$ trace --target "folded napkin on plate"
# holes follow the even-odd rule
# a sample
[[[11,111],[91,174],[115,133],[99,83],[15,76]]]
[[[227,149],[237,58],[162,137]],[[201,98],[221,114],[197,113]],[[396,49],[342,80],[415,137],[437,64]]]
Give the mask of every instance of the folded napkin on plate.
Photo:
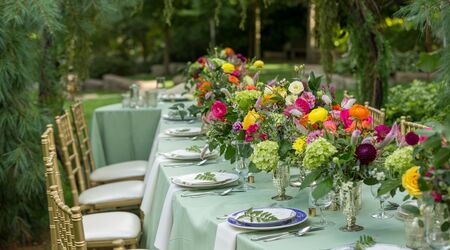
[[[236,239],[238,234],[241,233],[247,232],[250,230],[241,229],[230,226],[227,222],[223,222],[218,224],[216,232],[214,250],[235,250],[236,248]]]
[[[169,245],[170,235],[172,227],[173,216],[172,211],[172,202],[174,193],[181,190],[181,187],[171,184],[166,194],[166,195],[162,210],[155,239],[154,246],[160,250],[164,250],[168,249]]]

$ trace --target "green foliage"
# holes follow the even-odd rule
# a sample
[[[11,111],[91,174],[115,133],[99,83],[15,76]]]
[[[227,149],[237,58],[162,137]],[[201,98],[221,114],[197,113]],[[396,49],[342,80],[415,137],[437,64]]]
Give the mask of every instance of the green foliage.
[[[11,239],[30,240],[47,219],[44,178],[44,169],[40,152],[40,134],[43,128],[43,121],[35,105],[33,82],[37,77],[37,62],[39,62],[38,53],[40,44],[39,39],[45,29],[55,33],[60,27],[58,20],[59,14],[57,10],[58,4],[54,1],[39,1],[5,0],[0,5],[0,126],[1,130],[0,139],[0,246],[7,244]]]
[[[210,172],[204,172],[206,173],[201,173],[196,176],[195,179],[202,180],[213,181],[217,181],[215,174]]]
[[[403,84],[390,88],[388,102],[386,103],[387,119],[392,122],[398,120],[403,115],[407,116],[408,120],[416,122],[424,122],[436,120],[437,121],[442,121],[449,112],[450,108],[440,108],[435,100],[438,98],[442,83],[432,82],[428,83],[415,80],[408,87]]]
[[[250,222],[255,222],[253,221],[260,222],[266,222],[275,221],[279,219],[271,213],[270,212],[266,212],[262,210],[253,210],[253,208],[250,208],[243,213],[245,214],[243,214],[236,219],[250,218]]]
[[[374,245],[376,242],[374,238],[368,235],[363,235],[361,236],[360,236],[359,240],[356,241],[355,246],[355,250],[363,250]]]
[[[326,73],[327,81],[330,82],[330,75],[333,71],[333,54],[334,45],[333,41],[334,37],[334,30],[336,29],[336,25],[339,23],[338,16],[338,7],[336,1],[322,0],[314,0],[316,7],[317,12],[316,15],[317,26],[319,46],[321,55],[321,63]]]

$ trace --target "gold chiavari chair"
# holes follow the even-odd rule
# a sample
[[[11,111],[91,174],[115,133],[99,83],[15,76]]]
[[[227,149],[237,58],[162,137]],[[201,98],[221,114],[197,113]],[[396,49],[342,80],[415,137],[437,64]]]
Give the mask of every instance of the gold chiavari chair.
[[[365,103],[365,107],[369,110],[370,115],[371,115],[373,120],[372,125],[372,127],[376,127],[376,126],[384,124],[385,120],[385,109],[383,108],[379,109],[369,106],[369,102],[366,101]]]
[[[354,96],[349,94],[350,93],[346,90],[344,90],[344,97],[348,99],[354,98]]]
[[[62,186],[58,186],[58,177],[53,170],[58,168],[56,157],[56,152],[52,152],[48,146],[50,144],[49,137],[51,130],[48,129],[42,136],[42,146],[44,157],[44,161],[46,168],[46,178],[47,190],[51,245],[51,250],[68,249],[72,249],[79,250],[88,248],[105,247],[111,247],[115,246],[114,241],[119,240],[123,246],[128,246],[135,248],[139,240],[141,233],[141,223],[139,218],[134,214],[127,212],[111,212],[91,214],[82,216],[80,207],[76,207],[70,208],[65,204],[62,196],[63,190]]]
[[[146,171],[147,161],[130,161],[113,164],[96,169],[91,148],[88,127],[85,120],[83,108],[81,102],[78,102],[71,106],[72,117],[78,141],[82,161],[89,187],[99,184],[119,181],[128,180],[143,180]]]
[[[428,128],[427,126],[417,123],[406,121],[406,117],[405,116],[401,116],[400,123],[401,132],[403,135],[411,131],[415,131],[415,130]]]
[[[65,111],[63,115],[56,117],[56,122],[58,130],[58,136],[62,154],[63,164],[66,170],[72,193],[74,205],[79,206],[83,209],[98,210],[108,208],[115,208],[131,206],[137,206],[141,203],[143,195],[144,185],[143,181],[138,180],[134,180],[115,182],[101,185],[90,188],[86,188],[84,175],[81,166],[77,150],[76,142],[74,139],[73,131],[67,114]]]

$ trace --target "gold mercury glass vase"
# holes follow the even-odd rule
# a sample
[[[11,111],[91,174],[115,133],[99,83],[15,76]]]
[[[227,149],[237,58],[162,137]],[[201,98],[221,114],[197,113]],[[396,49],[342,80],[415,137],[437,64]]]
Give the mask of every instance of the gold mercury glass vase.
[[[340,205],[343,212],[346,218],[346,224],[340,228],[341,231],[350,232],[360,231],[364,229],[363,227],[356,224],[356,216],[359,210],[359,201],[361,193],[360,192],[362,182],[347,182],[342,184],[340,191],[340,199],[341,203]]]
[[[280,201],[292,199],[292,197],[285,194],[286,190],[286,189],[289,185],[290,181],[290,174],[289,167],[285,162],[281,161],[279,161],[277,167],[273,172],[273,183],[276,189],[277,189],[278,195],[277,195],[271,198],[278,201]]]

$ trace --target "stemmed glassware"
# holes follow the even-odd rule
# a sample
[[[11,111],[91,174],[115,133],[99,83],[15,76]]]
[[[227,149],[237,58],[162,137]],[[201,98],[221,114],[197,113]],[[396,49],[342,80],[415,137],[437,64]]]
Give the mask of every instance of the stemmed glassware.
[[[389,193],[381,195],[378,195],[378,191],[381,185],[382,184],[377,184],[372,186],[371,187],[371,192],[374,197],[380,201],[380,207],[379,211],[371,215],[373,218],[380,219],[388,219],[393,217],[393,214],[386,212],[385,207],[385,201],[390,197]]]
[[[334,193],[330,192],[318,199],[313,198],[313,193],[314,191],[317,187],[317,185],[313,185],[311,186],[310,187],[310,191],[309,195],[310,203],[314,206],[318,208],[319,208],[320,214],[321,217],[319,222],[313,223],[315,225],[323,227],[329,226],[333,226],[336,224],[335,223],[326,219],[324,213],[323,214],[323,209],[329,207],[332,203],[334,197]]]

